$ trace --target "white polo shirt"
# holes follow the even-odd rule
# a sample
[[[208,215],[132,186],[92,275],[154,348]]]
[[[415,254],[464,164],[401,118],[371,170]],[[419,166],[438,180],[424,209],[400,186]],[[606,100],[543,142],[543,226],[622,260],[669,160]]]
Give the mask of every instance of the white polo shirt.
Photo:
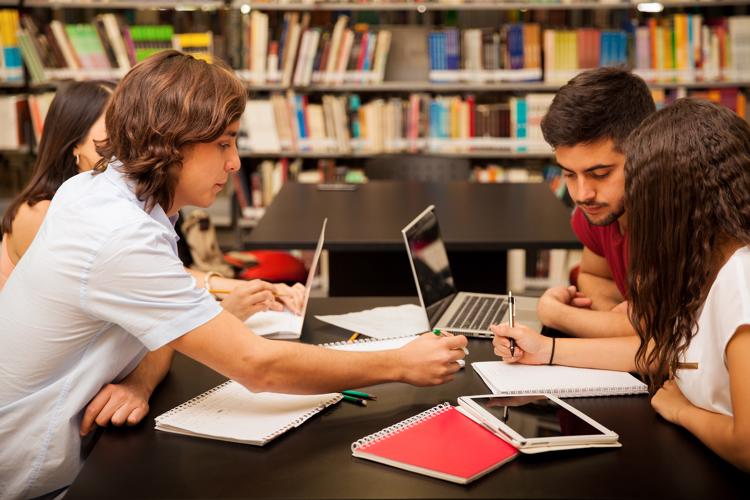
[[[676,372],[676,382],[681,391],[692,404],[706,410],[725,415],[733,415],[731,399],[729,374],[727,364],[726,347],[738,328],[743,325],[750,325],[750,248],[742,247],[732,255],[720,270],[707,296],[698,320],[698,330],[680,361],[698,363],[698,369],[681,369]]]
[[[37,236],[17,266],[0,295],[0,494],[3,498],[34,497],[70,485],[82,465],[79,431],[83,410],[102,386],[125,377],[145,355],[214,318],[222,310],[206,291],[198,288],[177,257],[175,227],[159,205],[148,214],[119,170],[117,161],[101,174],[82,173],[65,182],[57,192]]]

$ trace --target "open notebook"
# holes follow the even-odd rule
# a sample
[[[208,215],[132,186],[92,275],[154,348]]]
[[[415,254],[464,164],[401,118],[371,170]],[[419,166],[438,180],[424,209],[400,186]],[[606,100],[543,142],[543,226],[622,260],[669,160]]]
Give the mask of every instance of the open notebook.
[[[460,412],[448,403],[444,403],[359,440],[352,444],[353,456],[378,462],[433,477],[461,484],[466,484],[496,469],[518,455],[518,451],[511,445]]]
[[[487,385],[493,394],[514,394],[547,393],[562,397],[612,396],[616,395],[643,394],[648,392],[647,385],[625,372],[557,366],[509,364],[497,361],[471,363],[474,369]]]
[[[294,314],[288,310],[280,311],[268,311],[256,313],[249,318],[245,323],[254,333],[270,338],[281,339],[298,339],[301,335],[304,318],[309,300],[312,283],[314,278],[324,242],[327,222],[327,217],[323,222],[315,253],[308,274],[305,287],[305,292],[303,308],[299,316]]]
[[[230,380],[155,418],[156,430],[192,436],[242,443],[261,446],[287,431],[298,426],[317,413],[340,400],[342,396],[336,393],[313,395],[294,395],[271,393],[252,393],[235,381]]]

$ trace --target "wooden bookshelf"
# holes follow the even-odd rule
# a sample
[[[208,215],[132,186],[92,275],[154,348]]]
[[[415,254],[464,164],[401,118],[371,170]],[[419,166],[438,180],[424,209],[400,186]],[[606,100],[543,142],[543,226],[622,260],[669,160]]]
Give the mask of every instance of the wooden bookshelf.
[[[216,10],[225,7],[225,2],[221,0],[126,0],[25,0],[24,7],[42,7],[59,9],[70,8],[118,9],[163,9],[186,10]]]
[[[280,4],[276,2],[257,2],[238,0],[233,0],[230,5],[235,8],[247,8],[265,11],[416,11],[422,13],[430,11],[486,11],[535,9],[540,10],[599,10],[630,9],[637,8],[638,4],[649,3],[635,0],[609,1],[586,0],[573,3],[551,3],[536,1],[523,2],[519,1],[485,1],[446,3],[440,2],[384,2],[380,1],[364,2],[313,2],[308,3],[296,2]],[[659,2],[666,8],[739,6],[750,5],[750,0],[731,0],[675,1],[671,2],[667,0]]]
[[[437,152],[428,150],[415,153],[382,153],[360,152],[341,153],[333,152],[279,152],[269,153],[246,151],[240,151],[240,157],[244,158],[267,159],[293,158],[312,159],[355,159],[410,155],[419,156],[427,155],[435,157],[450,158],[519,160],[524,159],[554,159],[554,153],[550,151],[531,152],[499,150],[481,150],[462,152]]]

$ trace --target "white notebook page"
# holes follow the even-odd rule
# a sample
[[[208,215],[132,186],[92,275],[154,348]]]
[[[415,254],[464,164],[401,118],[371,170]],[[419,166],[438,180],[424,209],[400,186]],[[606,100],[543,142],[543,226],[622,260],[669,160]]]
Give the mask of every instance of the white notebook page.
[[[647,392],[647,386],[628,373],[622,372],[560,366],[508,364],[500,361],[471,363],[473,367],[493,393],[521,393],[544,392],[564,397],[611,395],[638,394]]]
[[[263,444],[292,427],[296,427],[327,406],[340,400],[341,396],[335,393],[312,395],[293,395],[270,393],[252,393],[237,382],[230,381],[156,418],[156,429],[253,444]]]

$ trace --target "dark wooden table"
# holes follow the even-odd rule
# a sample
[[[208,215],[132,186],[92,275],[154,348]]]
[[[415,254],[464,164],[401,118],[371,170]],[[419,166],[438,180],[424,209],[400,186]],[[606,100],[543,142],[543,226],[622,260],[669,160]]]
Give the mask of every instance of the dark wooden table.
[[[67,495],[66,500],[112,498],[259,498],[292,499],[498,498],[696,498],[747,498],[749,478],[716,456],[685,430],[664,421],[651,409],[647,396],[585,398],[567,399],[570,403],[621,435],[622,449],[579,450],[522,456],[470,485],[462,486],[351,457],[351,442],[447,400],[455,405],[457,396],[487,393],[486,387],[470,366],[459,374],[453,382],[433,388],[416,388],[400,384],[385,384],[365,389],[379,397],[366,408],[344,403],[337,404],[264,447],[259,447],[155,432],[153,417],[223,382],[222,376],[178,354],[173,369],[152,398],[150,415],[136,428],[106,429]],[[342,313],[375,306],[415,302],[415,298],[356,298],[313,299],[308,314]],[[349,333],[308,316],[302,340],[315,343],[346,339]],[[483,339],[470,341],[470,361],[492,360],[491,344]]]
[[[325,248],[330,251],[331,295],[410,295],[416,293],[401,232],[402,228],[430,204],[435,205],[454,276],[458,287],[470,291],[506,293],[506,251],[511,249],[581,248],[569,225],[570,211],[553,194],[546,184],[481,184],[464,182],[428,183],[393,181],[374,181],[357,187],[356,191],[320,191],[316,185],[292,183],[285,184],[245,243],[248,249],[268,248],[273,249],[314,248],[323,218],[328,217]]]

